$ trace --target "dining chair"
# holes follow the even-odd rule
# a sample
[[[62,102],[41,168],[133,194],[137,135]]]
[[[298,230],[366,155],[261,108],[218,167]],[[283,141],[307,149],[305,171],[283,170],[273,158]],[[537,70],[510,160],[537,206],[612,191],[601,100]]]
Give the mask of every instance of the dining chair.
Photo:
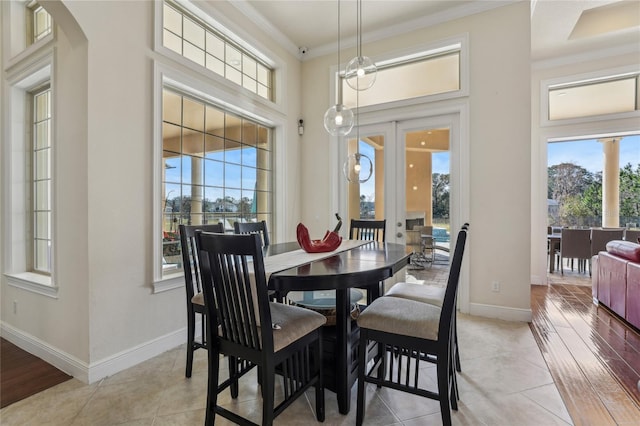
[[[262,240],[262,246],[267,248],[270,244],[269,233],[267,227],[266,221],[263,220],[258,222],[234,222],[234,234],[243,234],[260,233]]]
[[[590,236],[590,252],[589,263],[590,275],[591,273],[591,259],[601,251],[606,251],[606,245],[609,241],[616,240],[622,240],[624,236],[624,228],[605,228],[601,229],[597,228],[592,228]]]
[[[434,240],[432,234],[433,226],[422,226],[416,225],[411,229],[405,230],[406,238],[406,246],[412,250],[413,254],[411,258],[411,264],[415,268],[424,269],[423,263],[427,263],[432,264],[434,260],[435,256]]]
[[[356,425],[363,425],[365,410],[365,383],[369,382],[380,387],[386,387],[436,400],[440,403],[442,421],[443,425],[451,425],[451,408],[457,410],[457,395],[455,391],[455,373],[452,374],[452,342],[454,330],[454,313],[457,290],[467,234],[467,230],[461,229],[458,234],[444,299],[441,307],[404,298],[383,296],[374,300],[362,313],[357,320],[360,330]],[[425,388],[419,380],[420,362],[436,362],[437,393]],[[367,347],[371,341],[378,345],[378,353],[375,357],[373,366],[367,370],[368,364]]]
[[[349,239],[375,241],[386,242],[386,219],[381,220],[359,219],[351,219],[349,234]]]
[[[633,230],[625,229],[624,234],[624,240],[633,242],[640,243],[640,230]]]
[[[195,231],[199,229],[206,232],[221,233],[225,233],[224,226],[221,222],[216,224],[198,225],[179,225],[179,230],[186,292],[187,312],[187,353],[185,377],[191,377],[194,353],[194,351],[201,348],[207,349],[207,345],[205,327],[205,318],[206,312],[201,284],[200,267],[195,242]],[[201,315],[201,339],[198,343],[195,339],[196,314]]]
[[[254,424],[248,420],[217,404],[218,394],[231,386],[231,398],[237,398],[238,379],[257,365],[262,394],[262,425],[272,425],[274,419],[311,386],[315,387],[316,419],[322,422],[325,416],[322,359],[322,325],[327,321],[324,316],[306,309],[269,301],[263,256],[262,240],[258,234],[238,235],[225,235],[196,231],[196,241],[200,257],[203,291],[207,310],[208,354],[208,382],[205,425],[214,425],[216,414],[238,424]],[[230,361],[229,378],[219,383],[219,355],[229,356],[230,360],[241,359],[247,362],[237,369],[238,364]],[[276,372],[282,379],[283,394],[276,406],[275,393]]]
[[[399,282],[394,285],[391,288],[384,296],[397,297],[408,299],[441,307],[444,300],[446,287],[403,282]],[[461,372],[461,366],[458,343],[457,330],[457,309],[454,310],[453,319],[454,323],[453,330],[454,335],[453,340],[453,349],[455,368],[458,372]],[[468,232],[469,228],[469,224],[465,222],[462,229]]]
[[[408,230],[412,230],[417,226],[424,226],[424,218],[412,218],[404,220],[406,224],[405,229]]]
[[[563,228],[561,232],[560,254],[561,274],[564,274],[564,259],[578,259],[578,272],[586,268],[586,262],[591,256],[591,243],[590,241],[591,229],[577,229]]]

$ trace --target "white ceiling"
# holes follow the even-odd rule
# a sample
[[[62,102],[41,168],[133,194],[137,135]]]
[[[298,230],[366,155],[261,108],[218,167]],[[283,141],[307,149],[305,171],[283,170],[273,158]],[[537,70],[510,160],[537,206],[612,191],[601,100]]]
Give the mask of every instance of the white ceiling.
[[[531,2],[532,12],[532,61],[584,53],[610,47],[640,45],[640,3],[636,0],[539,0]],[[293,53],[299,53],[299,48],[304,47],[306,52],[301,58],[309,58],[335,52],[337,39],[337,0],[230,0],[231,4],[247,16],[251,21],[265,29],[284,47]],[[484,11],[513,2],[513,0],[362,0],[362,23],[364,43]],[[356,0],[341,0],[341,43],[343,47],[355,46],[356,22]],[[586,36],[570,36],[582,13],[589,10],[593,11],[583,25],[594,30],[581,30]],[[621,19],[606,10],[624,5],[619,14],[627,18],[621,25],[607,25],[604,29],[595,28],[604,22],[608,24]]]

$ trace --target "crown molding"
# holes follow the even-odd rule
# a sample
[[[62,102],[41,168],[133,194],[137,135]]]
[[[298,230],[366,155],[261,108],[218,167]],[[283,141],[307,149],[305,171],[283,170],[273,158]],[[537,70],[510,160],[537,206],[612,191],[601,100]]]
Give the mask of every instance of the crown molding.
[[[619,45],[602,49],[568,55],[564,55],[552,58],[539,60],[532,62],[532,70],[536,71],[554,68],[562,66],[582,63],[592,61],[600,60],[616,56],[636,54],[640,60],[640,49],[638,43],[629,43],[627,44]]]

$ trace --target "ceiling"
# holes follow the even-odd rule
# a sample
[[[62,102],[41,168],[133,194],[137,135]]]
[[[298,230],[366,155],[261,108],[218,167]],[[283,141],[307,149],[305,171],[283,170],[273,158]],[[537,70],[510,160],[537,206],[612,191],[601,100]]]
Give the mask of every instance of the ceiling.
[[[550,59],[568,55],[581,54],[613,46],[640,44],[640,2],[633,0],[616,1],[612,0],[532,0],[531,33],[532,61]],[[320,56],[336,51],[337,33],[337,0],[230,0],[230,4],[237,8],[253,22],[265,29],[286,49],[304,59]],[[362,0],[362,38],[365,43],[492,9],[513,2],[513,0],[407,0]],[[341,43],[344,48],[355,46],[356,22],[356,0],[341,0]]]

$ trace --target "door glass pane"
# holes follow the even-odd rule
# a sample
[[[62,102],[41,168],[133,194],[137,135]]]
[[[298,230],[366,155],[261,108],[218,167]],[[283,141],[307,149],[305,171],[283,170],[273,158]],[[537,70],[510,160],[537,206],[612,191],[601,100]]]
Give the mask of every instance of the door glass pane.
[[[383,159],[384,153],[384,136],[380,135],[361,136],[358,145],[355,138],[348,139],[348,154],[351,155],[358,153],[362,156],[366,156],[371,161],[373,170],[370,178],[364,184],[357,181],[348,183],[348,198],[347,207],[348,217],[345,223],[349,223],[351,219],[385,219],[384,204],[384,163]],[[366,159],[362,159],[360,173],[368,173],[368,168]]]
[[[423,267],[433,262],[448,263],[450,238],[449,194],[449,128],[430,128],[405,133],[405,231],[407,250],[415,252],[412,261],[415,270],[419,270]]]

